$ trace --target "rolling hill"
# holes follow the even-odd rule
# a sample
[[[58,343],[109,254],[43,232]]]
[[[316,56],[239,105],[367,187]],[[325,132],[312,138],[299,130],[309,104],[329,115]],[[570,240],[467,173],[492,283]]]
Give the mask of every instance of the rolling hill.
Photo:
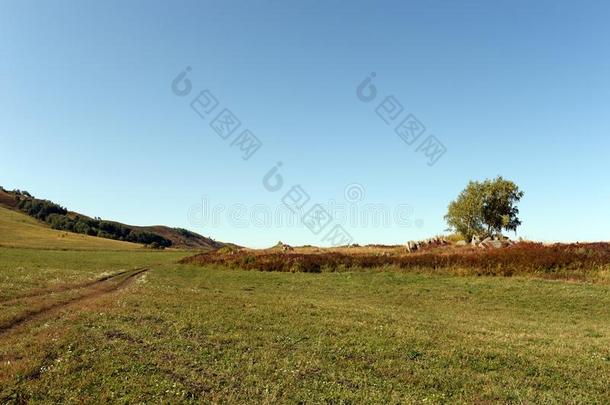
[[[64,208],[47,200],[38,200],[26,192],[18,191],[9,191],[0,187],[0,214],[1,228],[0,245],[10,246],[19,245],[22,237],[32,237],[31,241],[40,241],[39,247],[46,247],[45,243],[50,243],[57,240],[60,234],[63,241],[69,240],[82,241],[89,238],[93,238],[87,246],[92,246],[94,240],[101,239],[107,248],[125,248],[129,244],[138,247],[156,241],[155,245],[183,249],[214,249],[224,246],[224,244],[186,229],[166,227],[161,225],[147,226],[128,225],[119,222],[96,219],[73,211],[68,211]],[[62,226],[67,222],[75,222],[80,221],[84,223],[95,224],[101,229],[89,229],[72,232],[72,226],[68,227]],[[23,204],[44,204],[43,210],[37,207],[39,215],[34,215],[32,210],[28,210]],[[127,245],[105,244],[109,241],[127,244]]]
[[[131,250],[142,249],[142,245],[138,244],[63,231],[51,229],[48,225],[29,216],[20,212],[1,206],[0,207],[0,246],[5,247],[48,249],[83,250]]]

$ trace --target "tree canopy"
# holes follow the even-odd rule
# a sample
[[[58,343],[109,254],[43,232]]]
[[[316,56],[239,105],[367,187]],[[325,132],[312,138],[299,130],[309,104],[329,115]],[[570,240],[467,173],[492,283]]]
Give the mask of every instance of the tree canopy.
[[[94,219],[78,216],[80,215],[70,216],[67,209],[48,200],[42,200],[34,198],[28,193],[24,191],[16,191],[12,193],[19,196],[18,208],[22,211],[31,216],[47,223],[54,229],[84,234],[106,238],[150,245],[154,243],[158,247],[167,247],[171,246],[172,242],[160,235],[150,232],[131,228],[122,224],[110,221],[104,221],[98,218]]]
[[[524,194],[515,183],[499,176],[493,180],[477,181],[470,181],[466,188],[458,195],[457,199],[450,203],[445,219],[451,229],[462,235],[465,239],[470,240],[476,235],[480,237],[501,235],[502,230],[515,231],[521,222],[518,217],[519,211],[517,204]]]

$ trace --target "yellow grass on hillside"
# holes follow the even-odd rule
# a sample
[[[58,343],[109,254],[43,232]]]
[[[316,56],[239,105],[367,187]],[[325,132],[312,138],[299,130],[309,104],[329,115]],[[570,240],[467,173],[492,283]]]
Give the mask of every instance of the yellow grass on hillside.
[[[7,247],[71,250],[127,250],[144,249],[141,245],[133,243],[101,238],[52,229],[37,220],[19,212],[0,207],[0,246]]]

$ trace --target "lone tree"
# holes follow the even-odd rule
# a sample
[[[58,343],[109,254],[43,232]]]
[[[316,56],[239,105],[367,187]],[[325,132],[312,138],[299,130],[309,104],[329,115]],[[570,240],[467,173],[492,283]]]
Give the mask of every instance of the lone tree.
[[[486,180],[482,182],[470,181],[467,187],[461,192],[457,198],[449,204],[445,219],[451,229],[457,232],[469,241],[476,235],[482,237],[500,235],[502,230],[515,231],[521,222],[517,216],[519,211],[516,205],[524,195],[515,183],[499,176],[493,180]]]

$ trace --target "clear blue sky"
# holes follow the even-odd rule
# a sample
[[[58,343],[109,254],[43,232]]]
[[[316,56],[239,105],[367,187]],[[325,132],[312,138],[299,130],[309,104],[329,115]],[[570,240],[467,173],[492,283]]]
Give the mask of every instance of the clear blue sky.
[[[263,1],[164,2],[134,1],[5,1],[0,2],[0,186],[25,189],[89,215],[136,224],[163,224],[188,228],[217,239],[252,246],[266,246],[276,242],[320,244],[320,238],[303,227],[236,226],[224,216],[219,223],[203,226],[188,219],[188,211],[204,197],[212,206],[241,204],[248,210],[279,206],[282,193],[266,191],[260,180],[278,160],[287,185],[300,184],[311,196],[311,202],[345,201],[344,188],[356,182],[366,190],[363,203],[411,206],[412,225],[383,227],[344,225],[358,243],[399,243],[443,232],[445,207],[469,181],[502,175],[516,182],[526,193],[520,206],[523,225],[518,235],[543,240],[609,240],[610,231],[610,4],[606,1],[469,1],[369,2],[309,1],[297,2]],[[188,106],[193,94],[207,88],[263,142],[263,147],[246,162],[237,149],[222,139]],[[423,155],[404,143],[374,112],[379,101],[391,94],[447,147],[447,153],[431,168]],[[170,82],[188,65],[194,93],[184,98],[172,94]],[[367,105],[356,98],[356,87],[373,71],[379,98]]]

